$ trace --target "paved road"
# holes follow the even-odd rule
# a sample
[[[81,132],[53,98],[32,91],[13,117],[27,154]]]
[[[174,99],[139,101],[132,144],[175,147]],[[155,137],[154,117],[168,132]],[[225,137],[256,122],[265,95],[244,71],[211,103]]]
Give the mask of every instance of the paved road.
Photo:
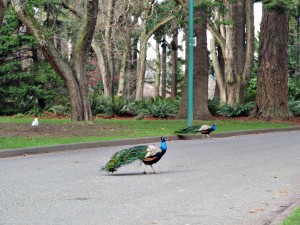
[[[0,159],[0,225],[7,225],[149,225],[153,224],[166,225],[234,225],[263,225],[268,224],[293,202],[300,197],[300,131],[275,133],[200,140],[178,141],[168,141],[168,152],[155,167],[160,174],[142,175],[143,167],[139,163],[122,168],[116,175],[100,174],[99,169],[119,147],[110,147],[77,151],[71,151]]]

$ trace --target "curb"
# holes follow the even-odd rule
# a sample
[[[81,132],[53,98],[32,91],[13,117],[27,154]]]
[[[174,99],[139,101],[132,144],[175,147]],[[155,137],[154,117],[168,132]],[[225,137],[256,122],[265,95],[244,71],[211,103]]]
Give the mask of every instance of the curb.
[[[273,222],[268,225],[279,225],[293,212],[296,207],[300,206],[300,199],[299,199],[296,201],[285,210],[278,216],[277,216]]]
[[[156,142],[161,138],[159,137],[147,137],[143,138],[138,138],[122,140],[108,141],[93,142],[81,143],[69,144],[48,146],[34,147],[20,149],[0,150],[0,158],[12,157],[25,155],[38,154],[42,154],[47,153],[64,151],[85,149],[94,148],[108,147],[126,145],[139,144],[143,144],[147,143]],[[229,137],[242,135],[255,134],[275,132],[287,132],[300,130],[300,126],[295,126],[293,127],[283,128],[269,129],[257,130],[241,131],[221,133],[214,134],[213,137],[218,138],[225,137]],[[166,136],[167,139],[174,140],[185,140],[202,139],[202,135],[196,134],[198,135],[176,135]]]

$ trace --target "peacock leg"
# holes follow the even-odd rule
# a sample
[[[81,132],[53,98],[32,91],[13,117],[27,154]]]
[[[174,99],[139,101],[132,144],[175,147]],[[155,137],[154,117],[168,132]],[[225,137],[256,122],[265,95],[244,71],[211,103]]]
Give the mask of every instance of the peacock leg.
[[[144,172],[142,173],[147,174],[149,173],[147,172],[146,171],[146,165],[144,165]]]
[[[155,174],[157,174],[157,173],[154,169],[152,165],[150,165]]]

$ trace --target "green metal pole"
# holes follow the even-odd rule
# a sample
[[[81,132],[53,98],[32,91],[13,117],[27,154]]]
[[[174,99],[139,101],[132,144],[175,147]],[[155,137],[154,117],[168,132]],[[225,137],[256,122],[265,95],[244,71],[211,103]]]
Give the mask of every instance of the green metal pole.
[[[193,88],[194,58],[194,9],[194,0],[189,0],[189,14],[188,33],[188,102],[187,119],[187,123],[188,127],[192,126],[193,120]]]

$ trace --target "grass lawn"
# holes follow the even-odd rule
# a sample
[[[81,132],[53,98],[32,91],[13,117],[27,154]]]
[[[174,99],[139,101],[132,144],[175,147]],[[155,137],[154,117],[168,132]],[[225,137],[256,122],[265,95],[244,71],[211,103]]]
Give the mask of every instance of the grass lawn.
[[[0,117],[0,150],[40,146],[86,142],[90,142],[110,140],[119,140],[123,139],[156,136],[164,136],[173,135],[176,130],[187,127],[186,120],[164,119],[147,119],[141,120],[112,118],[114,119],[97,119],[91,123],[81,122],[74,123],[69,119],[53,119],[39,118],[40,125],[36,128],[31,127],[32,118]],[[232,131],[265,129],[270,128],[283,128],[292,126],[291,123],[263,121],[248,118],[232,119],[216,118],[216,121],[202,121],[194,120],[192,125],[199,125],[216,123],[218,125],[217,130],[213,133],[219,133]]]
[[[298,206],[288,217],[288,218],[283,221],[280,225],[299,225],[300,223],[300,206]]]

